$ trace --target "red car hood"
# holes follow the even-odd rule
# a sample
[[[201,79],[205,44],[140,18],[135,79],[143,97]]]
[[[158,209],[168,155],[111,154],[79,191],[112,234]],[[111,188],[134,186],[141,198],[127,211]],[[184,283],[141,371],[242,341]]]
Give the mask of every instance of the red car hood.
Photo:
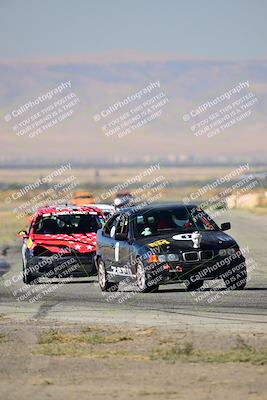
[[[32,243],[33,247],[40,245],[45,248],[53,252],[65,252],[61,246],[65,246],[75,250],[76,251],[82,253],[91,252],[96,250],[96,233],[90,232],[91,233],[79,234],[70,234],[72,235],[64,234],[36,234],[32,235]],[[66,253],[70,252],[66,248]]]

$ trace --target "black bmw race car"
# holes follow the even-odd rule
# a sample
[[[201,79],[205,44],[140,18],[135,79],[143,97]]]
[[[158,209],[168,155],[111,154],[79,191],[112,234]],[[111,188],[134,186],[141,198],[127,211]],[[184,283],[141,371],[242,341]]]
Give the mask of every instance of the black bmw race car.
[[[207,213],[195,205],[164,204],[146,206],[139,210],[135,208],[123,209],[114,214],[104,226],[97,233],[97,244],[95,260],[98,273],[99,284],[102,291],[117,291],[120,281],[126,280],[137,284],[138,290],[142,292],[156,291],[160,285],[169,282],[184,282],[188,290],[195,290],[200,289],[205,280],[218,279],[223,279],[227,288],[238,290],[244,289],[247,278],[245,260],[236,241],[224,232],[232,227],[229,223],[223,223],[220,227],[211,219]]]

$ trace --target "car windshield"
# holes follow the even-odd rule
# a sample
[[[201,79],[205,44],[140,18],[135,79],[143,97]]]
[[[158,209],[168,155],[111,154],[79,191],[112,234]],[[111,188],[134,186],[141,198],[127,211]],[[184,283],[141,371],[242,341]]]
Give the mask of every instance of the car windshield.
[[[36,221],[33,232],[36,234],[74,234],[95,232],[102,227],[102,222],[97,214],[70,214],[64,215],[53,214],[46,216],[40,216]]]
[[[86,198],[92,199],[92,196],[88,195],[78,195],[80,196],[75,196],[74,199],[88,199]]]
[[[181,208],[165,209],[157,209],[146,211],[134,216],[133,224],[134,228],[134,234],[135,238],[139,238],[149,236],[163,235],[169,232],[188,233],[196,231],[219,230],[219,229],[215,222],[204,211],[199,208],[193,208],[189,209],[180,207]]]

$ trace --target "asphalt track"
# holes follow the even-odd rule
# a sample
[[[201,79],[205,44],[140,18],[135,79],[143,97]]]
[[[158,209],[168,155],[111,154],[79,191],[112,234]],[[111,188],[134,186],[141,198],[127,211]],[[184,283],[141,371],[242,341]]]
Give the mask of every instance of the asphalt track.
[[[266,331],[267,325],[267,265],[266,261],[267,221],[267,216],[258,216],[251,213],[237,211],[233,211],[216,218],[219,222],[231,220],[232,228],[229,232],[238,242],[241,247],[247,247],[249,251],[248,255],[254,269],[250,272],[250,280],[245,290],[227,292],[223,289],[211,290],[207,289],[202,293],[203,299],[197,299],[181,285],[173,284],[161,286],[158,292],[142,294],[133,292],[118,292],[113,299],[100,292],[96,278],[78,280],[59,286],[46,285],[52,289],[50,293],[42,295],[40,300],[30,303],[27,299],[18,301],[14,292],[20,288],[18,284],[7,285],[7,281],[18,274],[21,270],[20,242],[17,240],[14,245],[5,251],[0,264],[5,266],[2,273],[0,288],[0,314],[15,318],[36,320],[43,319],[55,321],[73,321],[91,323],[116,324],[182,327],[214,327],[220,329],[235,330],[251,330],[255,328],[259,331]],[[11,267],[7,271],[6,262]]]

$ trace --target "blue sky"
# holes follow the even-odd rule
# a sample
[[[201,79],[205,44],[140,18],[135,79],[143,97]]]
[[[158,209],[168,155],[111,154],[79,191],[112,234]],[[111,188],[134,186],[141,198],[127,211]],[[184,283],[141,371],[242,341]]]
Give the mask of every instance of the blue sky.
[[[194,0],[190,1],[168,0],[37,0],[0,0],[0,59],[36,58],[41,57],[74,55],[108,52],[116,50],[136,50],[148,53],[172,53],[179,57],[193,57],[241,60],[266,58],[267,16],[267,0],[219,0]]]

